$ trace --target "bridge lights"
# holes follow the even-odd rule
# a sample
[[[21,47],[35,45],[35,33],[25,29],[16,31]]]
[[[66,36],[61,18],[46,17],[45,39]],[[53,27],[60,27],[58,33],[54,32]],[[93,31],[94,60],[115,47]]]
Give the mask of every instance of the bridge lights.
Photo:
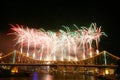
[[[109,69],[107,67],[105,70],[105,75],[108,75],[109,73]]]
[[[105,71],[105,74],[109,74],[109,70],[107,68]]]
[[[106,67],[103,71],[103,75],[105,76],[110,74],[110,70],[107,68]]]
[[[14,67],[11,69],[11,73],[14,73],[12,74],[17,73],[18,73],[18,67]]]
[[[0,52],[0,60],[2,58],[2,54],[4,53]]]
[[[96,54],[99,54],[99,50],[96,50]]]

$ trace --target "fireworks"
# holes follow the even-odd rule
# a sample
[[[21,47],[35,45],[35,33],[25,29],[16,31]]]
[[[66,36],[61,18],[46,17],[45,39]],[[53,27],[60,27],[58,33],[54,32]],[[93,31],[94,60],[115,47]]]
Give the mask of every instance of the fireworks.
[[[15,24],[17,25],[11,25],[12,27],[11,29],[13,32],[9,34],[13,34],[16,35],[16,40],[17,40],[16,44],[20,46],[19,50],[20,48],[21,53],[26,53],[26,55],[35,58],[33,59],[42,60],[70,60],[80,60],[85,59],[91,57],[92,57],[93,53],[92,52],[92,44],[94,40],[96,43],[96,50],[98,53],[98,41],[99,41],[101,36],[104,35],[106,36],[107,35],[103,32],[101,32],[101,27],[97,28],[96,24],[94,23],[92,23],[89,28],[85,27],[81,27],[80,29],[75,25],[74,25],[77,30],[71,31],[69,27],[65,26],[62,26],[67,30],[59,30],[58,32],[54,32],[50,30],[46,31],[43,28],[39,29],[24,27],[21,25]]]

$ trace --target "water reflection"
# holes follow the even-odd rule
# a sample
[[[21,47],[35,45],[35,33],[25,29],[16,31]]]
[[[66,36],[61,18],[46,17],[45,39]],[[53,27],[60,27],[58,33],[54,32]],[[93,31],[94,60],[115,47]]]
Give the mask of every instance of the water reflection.
[[[38,76],[39,77],[37,72],[34,72],[33,75],[33,80],[38,80]]]
[[[52,75],[48,74],[40,74],[36,72],[35,72],[32,74],[33,80],[54,80],[54,77]]]
[[[44,78],[43,76],[42,80],[54,80],[54,77],[52,75],[46,74],[48,75],[44,75]]]
[[[54,80],[62,80],[60,79],[65,80],[98,80],[100,79],[95,79],[95,77],[93,76],[80,74],[78,73],[60,73],[62,74],[57,74],[54,76]]]
[[[35,72],[33,73],[32,73],[30,77],[12,77],[4,78],[0,78],[0,80],[100,80],[102,79],[98,79],[93,76],[87,75],[83,75],[76,73],[61,73],[57,74],[59,73],[55,74],[47,74],[49,73],[44,74]]]

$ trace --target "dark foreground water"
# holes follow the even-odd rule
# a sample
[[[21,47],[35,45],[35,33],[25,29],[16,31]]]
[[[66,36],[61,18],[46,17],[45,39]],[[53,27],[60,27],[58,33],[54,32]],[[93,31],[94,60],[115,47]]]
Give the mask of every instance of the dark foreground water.
[[[27,76],[25,77],[26,76],[22,77],[23,76],[15,77],[6,77],[0,78],[0,80],[105,80],[103,79],[97,78],[93,76],[87,75],[83,75],[76,73],[65,73],[55,74],[51,74],[45,73],[43,74],[35,72],[33,73],[28,77]]]

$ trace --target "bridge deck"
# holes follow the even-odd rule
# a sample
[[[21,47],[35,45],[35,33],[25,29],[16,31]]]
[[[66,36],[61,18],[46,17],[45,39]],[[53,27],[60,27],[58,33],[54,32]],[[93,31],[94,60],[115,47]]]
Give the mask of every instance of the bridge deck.
[[[24,63],[13,63],[15,64],[11,63],[0,63],[0,66],[71,66],[84,67],[98,67],[103,68],[101,67],[105,68],[109,67],[107,68],[115,68],[119,66],[117,65],[86,65],[82,64],[84,65],[80,64],[34,64],[30,63],[32,64],[28,63],[30,64],[26,63],[28,64]]]

